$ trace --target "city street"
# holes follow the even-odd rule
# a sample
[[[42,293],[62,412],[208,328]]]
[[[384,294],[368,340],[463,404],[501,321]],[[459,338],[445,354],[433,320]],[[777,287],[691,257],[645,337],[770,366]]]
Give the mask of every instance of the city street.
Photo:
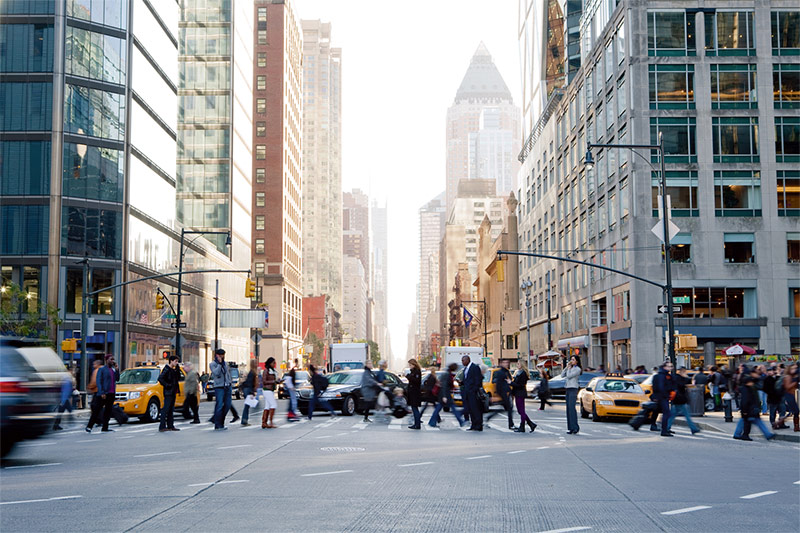
[[[528,407],[539,425],[534,434],[510,434],[504,414],[493,418],[482,433],[464,432],[446,412],[440,429],[408,430],[408,419],[362,423],[362,417],[318,417],[288,425],[281,416],[279,429],[262,430],[260,424],[218,432],[206,421],[213,405],[202,403],[202,425],[190,425],[178,415],[180,432],[158,433],[156,424],[135,423],[115,428],[115,433],[83,432],[84,418],[73,422],[65,432],[21,444],[2,464],[0,483],[0,531],[229,531],[233,530],[314,531],[755,531],[787,532],[800,530],[800,447],[794,442],[766,442],[759,433],[753,442],[737,442],[727,434],[705,431],[693,437],[685,427],[675,427],[676,438],[666,439],[644,429],[636,434],[625,423],[582,421],[579,435],[567,435],[562,402],[540,413],[530,401]]]

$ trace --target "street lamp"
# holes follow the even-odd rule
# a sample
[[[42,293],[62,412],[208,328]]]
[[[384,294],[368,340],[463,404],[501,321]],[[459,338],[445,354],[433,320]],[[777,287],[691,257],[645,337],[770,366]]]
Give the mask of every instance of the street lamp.
[[[660,163],[659,184],[661,195],[661,205],[663,216],[663,238],[665,253],[665,271],[666,283],[664,287],[666,294],[666,302],[668,322],[668,355],[673,367],[673,374],[675,373],[676,363],[675,348],[674,319],[672,289],[671,256],[669,230],[669,212],[667,204],[663,132],[658,133],[658,144],[653,145],[635,144],[597,144],[587,143],[587,148],[584,165],[587,170],[591,170],[594,166],[594,161],[592,155],[592,148],[615,148],[630,149],[635,154],[649,163],[642,155],[634,150],[639,149],[658,150]]]
[[[531,351],[530,328],[530,318],[531,304],[530,300],[532,283],[529,278],[522,281],[520,288],[526,299],[526,323],[527,345],[527,353],[528,369],[530,372],[531,364]]]
[[[198,236],[187,244],[187,246],[203,235],[209,235],[214,234],[227,236],[225,244],[229,247],[232,245],[231,231],[215,231],[187,230],[183,227],[181,231],[178,272],[177,303],[177,308],[175,322],[175,353],[182,361],[181,336],[181,329],[186,324],[181,320],[182,310],[181,302],[182,300],[182,284],[183,264],[185,253],[185,247],[184,240],[186,234],[194,234]]]

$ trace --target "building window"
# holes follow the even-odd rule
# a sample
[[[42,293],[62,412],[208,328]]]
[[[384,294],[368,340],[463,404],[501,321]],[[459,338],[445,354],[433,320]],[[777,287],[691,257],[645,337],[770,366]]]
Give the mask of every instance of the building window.
[[[724,257],[726,263],[755,263],[754,238],[754,233],[724,233]]]
[[[630,314],[630,291],[623,291],[613,296],[614,302],[614,321],[615,323],[629,320]]]
[[[64,207],[62,217],[61,255],[82,256],[87,254],[91,257],[100,257],[120,260],[122,255],[122,213],[118,211],[76,207]]]
[[[750,11],[717,11],[713,13],[705,13],[705,47],[707,56],[742,55],[755,55],[754,13]]]
[[[678,233],[674,238],[670,240],[671,248],[671,263],[692,263],[691,257],[692,237],[691,233]]]
[[[673,288],[673,297],[688,299],[688,303],[682,303],[680,312],[674,316],[681,318],[757,318],[757,311],[756,288],[697,287],[692,288]]]
[[[263,262],[256,262],[255,265],[255,273],[256,277],[260,277],[264,276],[265,272],[265,263]]]
[[[695,109],[694,86],[694,65],[649,65],[649,95],[651,109]]]
[[[266,158],[266,146],[264,145],[256,145],[256,160],[265,160]]]
[[[684,11],[649,11],[647,15],[648,19],[648,56],[692,56],[696,55],[694,19],[694,14],[688,14]]]
[[[257,99],[256,100],[256,112],[262,114],[266,112],[266,99],[264,98],[259,98]]]
[[[264,137],[266,128],[265,122],[256,122],[256,136],[259,137]]]
[[[800,117],[794,117],[775,117],[775,132],[776,138],[775,142],[776,162],[800,162]]]
[[[787,242],[787,263],[800,263],[800,232],[787,232],[786,236]]]
[[[659,133],[663,133],[665,163],[697,163],[696,142],[696,119],[692,117],[684,118],[656,117],[650,119],[650,126],[651,144],[656,145],[659,141]],[[658,163],[658,151],[651,151],[651,159],[652,163]]]
[[[261,29],[257,30],[257,44],[260,45],[266,45],[267,43],[267,33],[266,29]]]
[[[263,215],[256,215],[255,220],[255,229],[258,230],[264,230],[265,228],[265,216]]]
[[[260,68],[265,68],[266,66],[266,53],[264,52],[261,52],[257,53],[257,67]]]
[[[629,194],[628,179],[622,179],[619,186],[620,206],[620,220],[624,222],[629,218],[630,212],[630,199]]]
[[[256,79],[257,83],[256,84],[256,89],[262,91],[266,89],[266,76],[264,75],[258,75]]]
[[[778,216],[800,216],[800,171],[794,170],[789,171],[777,171],[777,184]]]
[[[717,65],[710,65],[711,75],[711,91],[712,109],[733,108],[757,108],[756,64],[735,64]]]
[[[255,200],[256,207],[265,207],[265,193],[263,192],[256,192],[255,196],[256,202]]]
[[[796,11],[774,11],[771,13],[772,23],[772,41],[773,55],[796,55],[800,54],[800,12]]]
[[[800,107],[800,64],[775,64],[773,67],[773,90],[774,106],[776,109],[783,108],[796,108]]]
[[[697,171],[666,171],[666,193],[671,197],[672,211],[672,216],[677,217],[699,217],[698,187]],[[659,209],[658,196],[660,193],[660,185],[658,173],[654,172],[651,174],[652,188],[652,206],[653,210],[652,215],[658,218],[658,207]]]
[[[257,254],[261,254],[265,253],[265,240],[261,238],[257,238],[256,240],[255,238],[255,253]]]
[[[715,216],[761,216],[760,171],[714,171],[715,207]]]
[[[257,168],[256,171],[256,183],[265,183],[265,169],[263,168]]]
[[[716,163],[759,162],[758,149],[758,119],[754,117],[712,117],[712,122],[714,161]]]
[[[257,10],[257,21],[260,22],[266,22],[267,20],[267,8],[265,7],[258,7]]]
[[[789,314],[790,318],[796,318],[800,317],[800,288],[790,288],[789,291]]]

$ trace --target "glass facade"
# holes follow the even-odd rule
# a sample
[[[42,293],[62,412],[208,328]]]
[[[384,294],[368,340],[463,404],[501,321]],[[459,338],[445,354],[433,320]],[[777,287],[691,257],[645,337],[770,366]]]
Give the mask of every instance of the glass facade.
[[[796,108],[800,107],[800,64],[775,64],[773,67],[773,94],[774,106],[776,109],[787,108]]]
[[[46,131],[51,129],[52,115],[52,83],[46,82],[0,82],[0,128],[4,131]]]
[[[113,210],[77,207],[67,207],[63,208],[62,224],[61,255],[67,256],[85,256],[121,260],[122,256],[122,212]]]
[[[758,147],[758,119],[754,117],[712,117],[713,149],[715,163],[759,162]]]
[[[694,86],[694,65],[649,65],[649,75],[650,109],[695,109]]]
[[[776,138],[775,142],[776,162],[792,163],[800,162],[800,117],[795,116],[793,117],[775,117],[775,134]]]
[[[713,13],[705,13],[705,47],[707,56],[717,55],[722,56],[729,55],[755,55],[754,13],[750,11],[717,11]]]
[[[653,56],[692,56],[696,54],[694,22],[694,15],[682,10],[677,11],[651,11],[647,13],[648,27],[648,55]]]
[[[0,176],[14,176],[16,179],[0,179],[0,196],[27,196],[50,195],[50,174],[51,143],[47,141],[11,141],[5,140],[0,143]]]
[[[800,11],[774,11],[771,13],[772,25],[772,43],[773,55],[796,55],[800,54]]]
[[[717,65],[710,65],[711,71],[711,91],[712,109],[733,108],[757,108],[756,64],[743,64]]]
[[[716,216],[761,216],[761,184],[760,171],[714,171],[715,209]]]

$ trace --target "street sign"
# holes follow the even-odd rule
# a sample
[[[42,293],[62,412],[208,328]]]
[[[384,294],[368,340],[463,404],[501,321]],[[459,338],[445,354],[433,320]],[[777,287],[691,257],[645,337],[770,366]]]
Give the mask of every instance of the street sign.
[[[660,313],[664,314],[668,313],[669,307],[670,306],[664,305],[659,305],[658,308],[658,313]],[[672,307],[673,313],[681,313],[682,311],[682,306],[678,305],[673,305]]]
[[[651,230],[659,239],[664,244],[664,222],[661,218]],[[670,220],[668,225],[669,231],[669,239],[672,240],[680,232],[680,228],[677,226]]]
[[[169,319],[176,319],[176,316],[177,315],[168,313],[164,315],[164,318]]]
[[[688,296],[673,296],[673,303],[678,304],[689,304],[690,302],[690,297]]]
[[[185,322],[174,322],[169,325],[173,328],[185,328],[187,327],[187,323]]]

